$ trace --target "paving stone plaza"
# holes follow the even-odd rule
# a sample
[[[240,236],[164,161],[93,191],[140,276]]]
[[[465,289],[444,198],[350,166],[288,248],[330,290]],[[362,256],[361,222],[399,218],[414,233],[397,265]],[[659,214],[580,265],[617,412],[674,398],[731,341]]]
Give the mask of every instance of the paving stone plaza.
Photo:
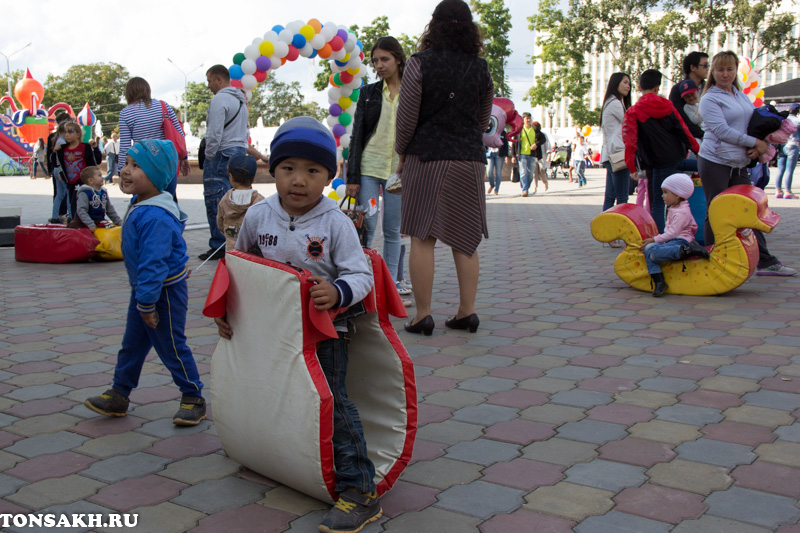
[[[456,311],[458,290],[450,249],[437,246],[433,336],[408,335],[398,319],[394,324],[416,367],[420,422],[412,462],[383,501],[384,517],[362,530],[366,533],[618,533],[800,533],[800,277],[757,277],[722,297],[653,296],[630,288],[612,271],[616,251],[593,240],[588,225],[602,205],[605,172],[588,170],[589,185],[581,190],[559,178],[546,193],[520,199],[517,184],[503,183],[499,196],[487,200],[490,238],[480,246],[481,274],[477,304],[481,323],[477,334],[444,329],[444,321]],[[137,532],[314,532],[328,506],[239,466],[224,454],[211,417],[194,428],[172,426],[180,393],[154,352],[148,360],[127,417],[107,420],[84,407],[83,400],[108,389],[122,335],[130,290],[122,262],[58,265],[15,263],[13,247],[0,251],[0,513],[137,513]],[[215,387],[208,369],[218,338],[213,322],[200,314],[215,265],[198,268],[197,254],[207,249],[208,230],[198,226],[185,232],[192,258],[187,336],[208,389]],[[25,178],[0,178],[0,207],[21,206],[23,223],[40,223],[49,217],[50,182]],[[770,187],[770,206],[784,218],[768,239],[771,251],[790,267],[800,268],[800,200],[775,200]],[[190,224],[205,224],[201,185],[180,185],[181,205],[190,215]],[[124,212],[124,196],[113,186],[110,192],[119,212]],[[121,528],[58,529],[58,531],[117,531]],[[272,185],[257,185],[264,195],[275,191]],[[37,531],[33,528],[7,527],[2,531]]]

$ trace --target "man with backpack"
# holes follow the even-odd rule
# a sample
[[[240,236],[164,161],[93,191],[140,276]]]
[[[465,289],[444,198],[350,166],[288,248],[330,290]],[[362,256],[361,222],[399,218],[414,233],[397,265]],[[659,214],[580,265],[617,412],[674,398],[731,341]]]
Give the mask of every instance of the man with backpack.
[[[227,68],[222,65],[213,65],[206,73],[208,85],[214,96],[210,102],[206,123],[207,127],[203,173],[204,198],[210,233],[209,250],[198,256],[201,260],[224,258],[225,237],[218,228],[216,220],[219,201],[231,187],[227,168],[229,159],[238,154],[245,154],[248,147],[248,112],[245,97],[242,91],[230,85],[230,76]]]

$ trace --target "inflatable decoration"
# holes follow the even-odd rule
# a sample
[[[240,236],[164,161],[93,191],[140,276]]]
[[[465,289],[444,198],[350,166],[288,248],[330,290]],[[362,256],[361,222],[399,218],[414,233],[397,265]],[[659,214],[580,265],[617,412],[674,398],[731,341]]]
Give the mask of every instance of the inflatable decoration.
[[[94,259],[107,261],[122,260],[121,243],[121,226],[114,226],[110,224],[104,228],[99,227],[94,234],[87,228],[75,229],[58,224],[17,225],[14,234],[15,261],[56,264],[61,263],[84,262]]]
[[[220,339],[212,358],[214,423],[226,454],[250,469],[315,498],[330,502],[336,500],[332,437],[333,399],[316,355],[317,342],[336,336],[331,317],[335,311],[317,311],[311,303],[307,270],[233,250],[218,264],[203,313],[211,318],[226,315],[234,333],[230,340]],[[386,265],[375,251],[364,249],[375,277],[375,287],[364,300],[366,314],[355,319],[356,331],[350,342],[347,393],[358,407],[370,455],[376,469],[375,481],[380,494],[390,489],[411,458],[416,433],[417,405],[413,365],[389,320],[389,315],[407,316]]]
[[[330,87],[328,91],[329,113],[326,121],[336,139],[339,159],[343,157],[343,150],[348,149],[356,104],[366,71],[363,61],[363,45],[352,31],[345,26],[338,26],[332,22],[321,23],[316,18],[305,22],[298,20],[289,23],[285,26],[276,25],[261,37],[257,37],[241,52],[234,55],[233,64],[229,69],[232,86],[244,89],[250,99],[251,91],[260,83],[265,81],[269,71],[277,69],[287,61],[293,61],[300,57],[312,58],[317,57],[329,60],[333,73],[330,77]]]
[[[91,111],[88,102],[77,116],[77,121],[81,128],[83,133],[82,138],[82,142],[87,143],[93,138],[93,127],[97,121],[96,115]]]
[[[746,94],[755,107],[759,107],[763,105],[764,90],[760,83],[761,82],[759,72],[754,69],[754,63],[750,58],[742,57],[739,64],[738,75],[743,94]]]
[[[483,142],[485,146],[493,148],[500,148],[502,145],[501,134],[503,130],[506,130],[506,137],[507,141],[511,142],[516,139],[523,126],[523,122],[522,118],[516,111],[513,102],[509,99],[501,97],[495,97],[493,101],[489,130],[483,134]]]
[[[30,145],[35,144],[40,137],[46,139],[49,132],[49,124],[48,117],[58,109],[65,109],[70,115],[74,116],[73,109],[66,103],[57,103],[46,110],[41,103],[44,96],[44,89],[41,83],[34,79],[27,68],[25,77],[15,84],[14,94],[20,105],[19,109],[11,96],[3,96],[0,100],[0,106],[7,101],[12,109],[12,115],[8,117],[17,129],[21,138]],[[31,147],[28,151],[33,151]]]
[[[668,293],[690,295],[718,295],[733,290],[745,282],[753,273],[758,262],[758,247],[754,234],[748,228],[769,232],[778,224],[781,216],[768,209],[765,191],[749,185],[738,185],[728,189],[714,198],[709,208],[708,215],[717,243],[709,248],[710,259],[699,258],[668,262],[662,265],[664,277],[669,286]],[[651,278],[647,271],[645,257],[640,248],[644,239],[658,235],[654,221],[648,212],[635,204],[620,204],[598,215],[591,222],[592,237],[601,242],[609,242],[615,239],[621,239],[628,245],[617,257],[614,265],[616,274],[633,288],[652,293]]]

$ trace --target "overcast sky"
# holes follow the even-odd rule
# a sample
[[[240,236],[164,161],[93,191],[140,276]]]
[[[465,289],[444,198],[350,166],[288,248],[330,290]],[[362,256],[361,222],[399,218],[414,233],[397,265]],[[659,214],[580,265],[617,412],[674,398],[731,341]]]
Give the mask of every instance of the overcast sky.
[[[10,70],[30,68],[33,77],[44,83],[48,74],[62,75],[71,65],[113,61],[126,67],[132,75],[142,76],[150,83],[155,97],[177,104],[184,86],[184,75],[166,60],[171,58],[188,76],[188,81],[205,82],[205,69],[216,63],[230,65],[235,54],[277,24],[285,25],[290,21],[317,18],[323,23],[330,21],[338,25],[368,25],[378,16],[387,15],[392,33],[419,36],[438,1],[432,0],[404,0],[393,2],[335,2],[319,0],[284,1],[272,0],[230,2],[149,0],[123,3],[110,0],[18,0],[4,5],[3,16],[5,23],[0,34],[0,53],[12,54],[30,42],[31,46],[10,57]],[[527,29],[527,18],[533,14],[536,3],[520,0],[505,0],[512,14],[511,46],[513,53],[509,60],[507,72],[518,112],[529,108],[521,99],[532,83],[532,68],[526,61],[533,50],[534,34]],[[303,85],[306,98],[327,105],[325,92],[318,93],[310,86],[320,68],[311,60],[301,57],[296,61],[283,66],[273,73],[280,82],[298,81]],[[6,70],[5,59],[0,55],[0,68]],[[69,102],[79,109],[83,103]]]

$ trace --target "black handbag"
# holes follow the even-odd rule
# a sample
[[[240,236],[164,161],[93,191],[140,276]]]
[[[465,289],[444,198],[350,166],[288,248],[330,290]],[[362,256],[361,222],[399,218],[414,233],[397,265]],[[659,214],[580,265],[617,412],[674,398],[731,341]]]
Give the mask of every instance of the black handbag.
[[[515,183],[519,183],[520,181],[520,175],[519,168],[518,164],[513,164],[512,168],[511,177],[511,182]]]

